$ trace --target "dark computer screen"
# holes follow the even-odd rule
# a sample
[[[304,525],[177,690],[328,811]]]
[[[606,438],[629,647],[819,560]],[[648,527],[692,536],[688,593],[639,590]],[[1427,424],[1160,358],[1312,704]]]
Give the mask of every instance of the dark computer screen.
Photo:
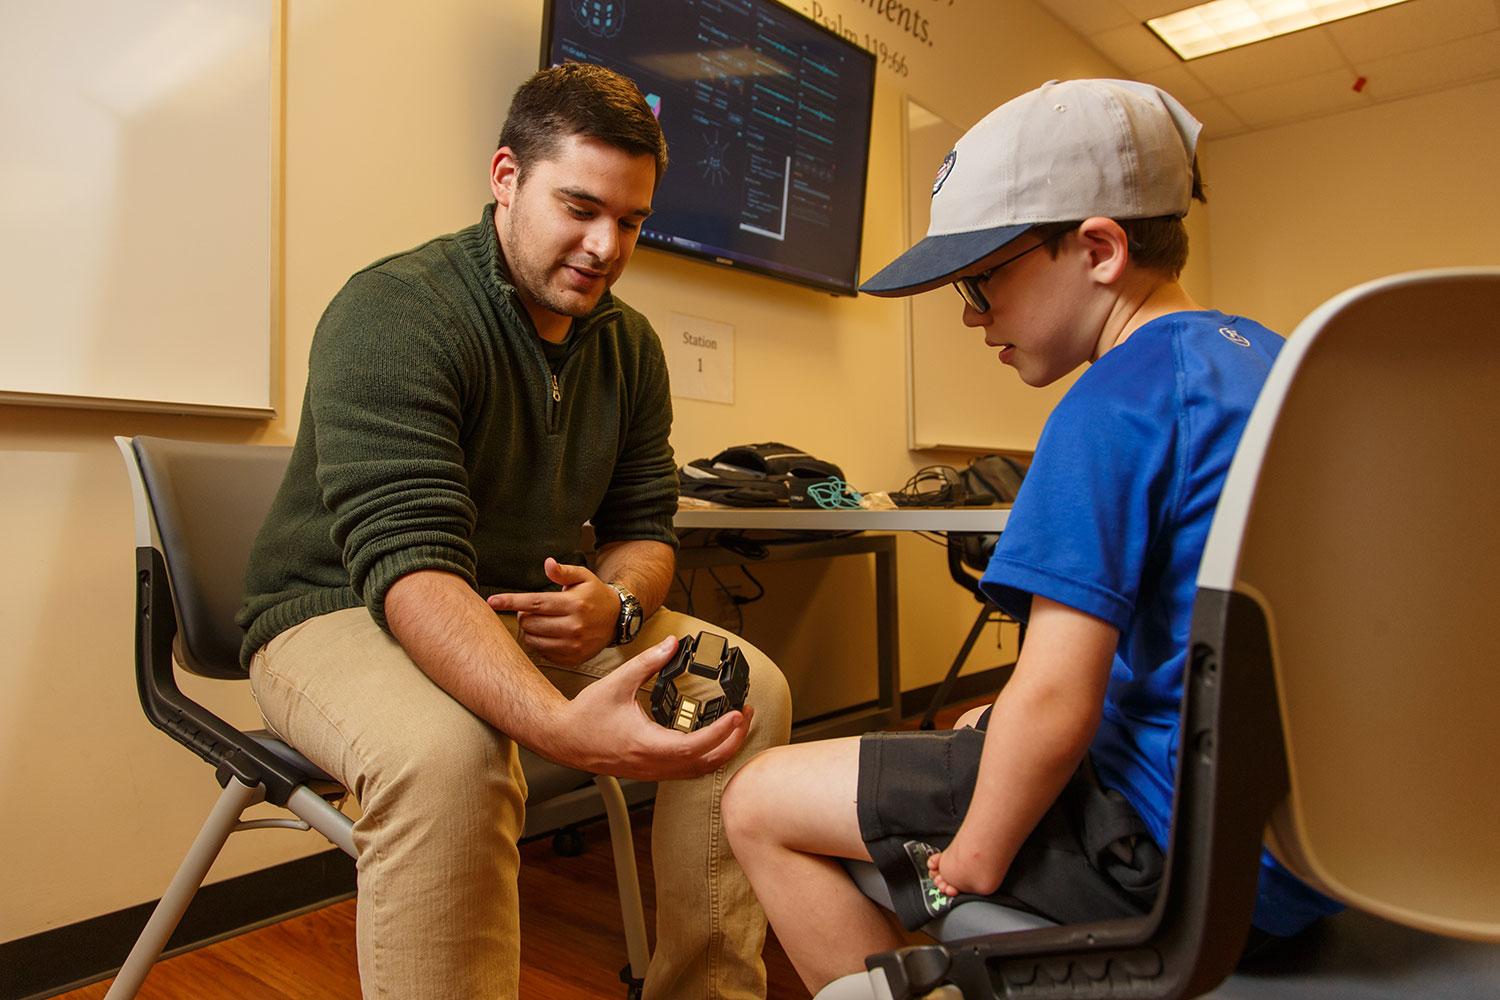
[[[773,0],[547,0],[543,36],[543,66],[570,61],[602,63],[633,79],[655,110],[669,144],[670,163],[641,234],[640,243],[838,293],[855,295],[858,275],[875,64],[872,54]]]

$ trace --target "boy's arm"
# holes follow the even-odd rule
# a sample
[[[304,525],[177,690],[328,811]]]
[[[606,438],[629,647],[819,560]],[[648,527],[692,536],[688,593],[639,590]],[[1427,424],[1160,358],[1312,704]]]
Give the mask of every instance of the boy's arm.
[[[950,895],[962,892],[989,894],[997,890],[1018,849],[1070,779],[1096,733],[1119,633],[1116,628],[1094,617],[1039,596],[1033,598],[1025,643],[1015,671],[996,700],[987,728],[975,792],[970,808],[949,848],[928,861],[938,887]]]

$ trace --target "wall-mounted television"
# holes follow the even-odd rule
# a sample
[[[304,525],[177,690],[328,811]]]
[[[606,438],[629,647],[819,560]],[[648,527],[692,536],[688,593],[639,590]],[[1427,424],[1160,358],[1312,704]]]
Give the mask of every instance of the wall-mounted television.
[[[656,112],[669,145],[671,160],[639,239],[642,244],[840,294],[856,295],[876,61],[872,54],[774,0],[546,0],[542,46],[543,67],[570,61],[601,63],[634,80]]]

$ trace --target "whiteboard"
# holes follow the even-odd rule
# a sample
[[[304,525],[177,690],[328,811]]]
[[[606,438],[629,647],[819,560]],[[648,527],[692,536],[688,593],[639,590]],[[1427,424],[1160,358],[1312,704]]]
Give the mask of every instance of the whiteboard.
[[[273,279],[279,235],[273,123],[279,123],[280,0],[49,0],[0,4],[0,129],[5,148],[0,168],[0,401],[263,416],[272,416],[272,352],[278,308]]]
[[[999,363],[996,351],[984,345],[983,331],[963,326],[963,302],[951,287],[943,286],[908,298],[907,329],[908,381],[908,448],[913,449],[951,449],[979,452],[1032,451],[1048,414],[1072,382],[1073,376],[1041,389],[1025,385],[1013,370]],[[933,179],[940,165],[963,131],[915,101],[907,99],[905,131],[908,245],[919,241],[927,231]]]

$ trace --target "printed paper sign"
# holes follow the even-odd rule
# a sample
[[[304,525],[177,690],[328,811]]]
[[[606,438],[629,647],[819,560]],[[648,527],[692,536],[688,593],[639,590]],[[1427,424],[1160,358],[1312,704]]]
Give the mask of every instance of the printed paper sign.
[[[733,404],[734,329],[731,325],[688,315],[674,313],[669,315],[667,327],[660,331],[668,364],[672,396]]]

